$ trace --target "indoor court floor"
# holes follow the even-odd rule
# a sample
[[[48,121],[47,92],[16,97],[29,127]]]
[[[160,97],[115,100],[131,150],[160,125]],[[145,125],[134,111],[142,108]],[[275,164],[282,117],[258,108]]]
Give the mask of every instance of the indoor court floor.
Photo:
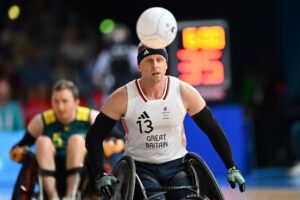
[[[240,193],[238,189],[232,190],[226,180],[226,177],[216,177],[224,193],[225,200],[286,200],[284,199],[293,200],[300,200],[300,175],[295,177],[291,177],[287,175],[287,168],[271,168],[269,169],[265,169],[253,170],[250,174],[245,176],[247,185],[247,189],[245,193]],[[2,185],[0,188],[0,200],[10,200],[11,198],[12,185]]]
[[[246,185],[247,189],[246,192],[242,193],[239,192],[238,189],[233,190],[229,188],[230,186],[223,180],[227,180],[225,178],[216,177],[222,187],[223,193],[224,191],[224,196],[226,200],[300,200],[300,175],[293,177],[287,175],[287,168],[270,168],[266,169],[253,170],[246,178]]]

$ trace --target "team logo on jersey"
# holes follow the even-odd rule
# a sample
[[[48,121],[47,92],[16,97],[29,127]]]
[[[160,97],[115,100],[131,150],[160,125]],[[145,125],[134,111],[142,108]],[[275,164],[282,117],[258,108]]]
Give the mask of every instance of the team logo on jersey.
[[[162,113],[163,117],[162,119],[169,119],[169,116],[170,112],[168,110],[167,106],[164,106],[163,109]]]
[[[152,122],[150,118],[150,117],[146,111],[144,111],[138,118],[138,119],[136,123],[138,124],[140,133],[142,134],[145,133],[151,133],[153,130]]]
[[[150,118],[146,111],[144,111],[140,116],[138,119],[143,119]]]
[[[64,126],[64,131],[69,131],[70,130],[70,126]]]

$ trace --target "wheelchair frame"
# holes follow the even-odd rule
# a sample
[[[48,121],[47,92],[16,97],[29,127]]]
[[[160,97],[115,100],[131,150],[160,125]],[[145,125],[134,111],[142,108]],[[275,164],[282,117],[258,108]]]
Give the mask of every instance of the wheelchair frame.
[[[14,187],[12,196],[12,200],[26,200],[37,199],[41,200],[48,198],[44,196],[44,188],[43,190],[42,176],[37,163],[34,153],[28,152],[23,163],[20,171],[18,175],[17,180]],[[72,200],[80,200],[85,192],[89,189],[89,175],[87,170],[85,173],[75,174],[75,185],[72,194]],[[88,166],[84,166],[85,169]],[[57,184],[58,186],[58,181]]]
[[[207,165],[200,156],[195,153],[189,152],[185,157],[185,163],[188,174],[192,177],[192,181],[193,185],[187,186],[172,186],[168,187],[146,188],[144,187],[140,178],[136,172],[135,164],[133,159],[129,156],[125,156],[119,160],[113,169],[113,175],[116,176],[119,181],[113,188],[115,192],[111,199],[112,200],[133,200],[134,198],[135,190],[137,189],[135,185],[137,184],[142,194],[144,200],[151,200],[156,196],[163,193],[167,193],[169,191],[188,189],[193,191],[196,195],[191,198],[198,199],[203,199],[224,200],[224,197],[220,188],[216,180],[211,171]],[[158,193],[151,197],[147,197],[146,191],[153,191]]]

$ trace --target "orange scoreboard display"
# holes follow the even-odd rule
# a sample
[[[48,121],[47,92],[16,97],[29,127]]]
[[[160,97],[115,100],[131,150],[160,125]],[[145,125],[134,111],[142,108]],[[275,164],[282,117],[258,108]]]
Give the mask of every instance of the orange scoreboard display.
[[[199,21],[178,21],[178,33],[173,43],[168,48],[170,57],[169,62],[169,73],[188,83],[189,83],[199,90],[206,100],[223,100],[226,96],[226,91],[230,88],[231,82],[229,35],[228,23],[224,20],[201,20]]]

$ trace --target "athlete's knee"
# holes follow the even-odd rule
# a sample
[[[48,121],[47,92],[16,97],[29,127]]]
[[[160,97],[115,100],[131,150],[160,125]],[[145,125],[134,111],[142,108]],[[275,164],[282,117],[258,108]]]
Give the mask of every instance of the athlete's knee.
[[[192,188],[192,183],[188,174],[184,171],[179,171],[169,182],[169,186],[183,186],[190,187],[190,190],[189,188],[183,189],[179,191],[175,191],[171,192],[168,196],[168,198],[176,200],[177,199],[184,200],[195,199],[196,195],[197,196]],[[191,198],[192,197],[194,198]]]
[[[36,148],[37,150],[42,149],[54,149],[54,146],[51,140],[48,136],[39,136],[36,141],[35,146],[36,144]]]
[[[145,187],[147,197],[152,200],[165,200],[166,198],[164,194],[164,193],[157,192],[153,192],[146,189],[153,188],[158,188],[162,187],[161,183],[154,177],[151,175],[143,172],[141,173],[140,171],[139,176],[142,182],[144,189]]]
[[[169,182],[169,183],[171,186],[186,185],[191,185],[191,181],[189,176],[188,175],[185,171],[181,171],[179,172],[174,176],[172,178]]]
[[[84,138],[82,138],[84,137],[78,134],[73,134],[75,135],[70,136],[68,140],[68,146],[71,145],[80,146],[84,146],[85,142]]]

